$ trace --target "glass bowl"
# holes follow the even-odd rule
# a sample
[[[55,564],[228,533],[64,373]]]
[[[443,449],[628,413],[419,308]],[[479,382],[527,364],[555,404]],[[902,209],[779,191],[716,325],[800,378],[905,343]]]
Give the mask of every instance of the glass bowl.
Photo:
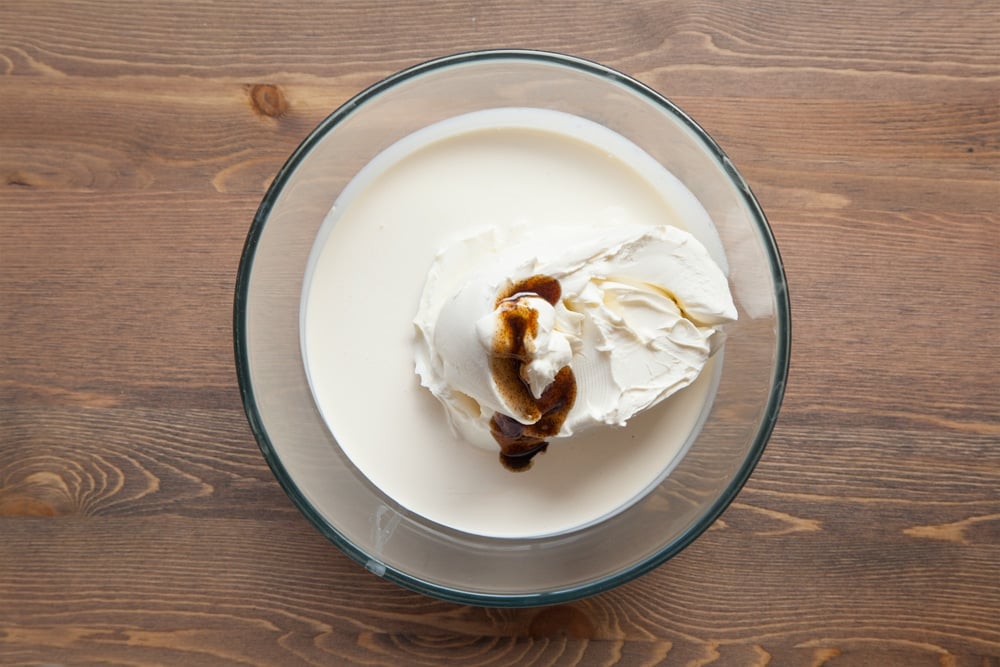
[[[758,460],[775,423],[784,388],[790,349],[790,312],[782,264],[766,219],[743,178],[708,134],[667,99],[632,78],[601,65],[563,54],[501,49],[453,55],[404,70],[366,89],[329,116],[304,140],[278,172],[250,227],[237,278],[234,327],[237,370],[246,414],[263,455],[291,500],[326,537],[369,571],[411,589],[450,601],[491,606],[530,606],[563,602],[604,591],[645,573],[676,554],[710,526],[739,492]],[[336,439],[315,402],[302,349],[302,307],[307,268],[325,219],[343,190],[366,164],[394,143],[429,125],[466,113],[506,107],[526,107],[561,111],[598,123],[629,139],[683,182],[710,215],[721,240],[739,320],[727,326],[723,360],[716,375],[715,395],[672,470],[620,511],[574,530],[533,537],[490,537],[448,527],[417,514],[384,493],[357,468]],[[372,271],[392,271],[371,257]],[[412,391],[421,391],[411,367]],[[359,275],[357,288],[361,294],[366,276]],[[363,327],[364,322],[346,321],[343,326]]]

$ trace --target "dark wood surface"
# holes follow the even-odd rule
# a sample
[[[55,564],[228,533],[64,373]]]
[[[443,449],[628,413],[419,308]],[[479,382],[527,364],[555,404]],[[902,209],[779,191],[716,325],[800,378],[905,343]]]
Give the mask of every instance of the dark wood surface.
[[[6,0],[0,4],[0,665],[229,665],[413,664],[518,665],[1000,665],[1000,219],[1000,5],[994,2],[610,2],[73,2]],[[366,572],[333,547],[292,507],[259,453],[242,412],[232,356],[231,311],[236,269],[247,228],[270,178],[307,132],[353,93],[402,67],[452,52],[503,45],[558,50],[601,61],[635,76],[675,100],[723,145],[757,194],[779,240],[792,292],[794,339],[791,373],[781,418],[758,469],[721,520],[684,552],[652,573],[609,593],[558,607],[507,611],[458,606],[411,593]]]

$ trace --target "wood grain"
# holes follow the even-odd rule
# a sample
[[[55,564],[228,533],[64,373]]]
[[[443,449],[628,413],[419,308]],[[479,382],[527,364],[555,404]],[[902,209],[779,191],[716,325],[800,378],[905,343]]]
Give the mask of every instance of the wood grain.
[[[129,3],[7,0],[0,9],[0,665],[441,665],[918,665],[1000,667],[1000,275],[1000,41],[1000,8],[992,2],[582,2],[298,3],[217,2]],[[772,222],[789,278],[795,328],[791,373],[779,424],[751,481],[712,529],[658,570],[608,593],[567,605],[517,610],[467,608],[408,592],[365,571],[324,540],[283,494],[256,447],[242,412],[232,354],[231,311],[236,268],[250,220],[271,178],[296,145],[323,117],[358,91],[400,68],[447,53],[496,45],[568,51],[622,69],[671,97],[719,141],[750,183]]]

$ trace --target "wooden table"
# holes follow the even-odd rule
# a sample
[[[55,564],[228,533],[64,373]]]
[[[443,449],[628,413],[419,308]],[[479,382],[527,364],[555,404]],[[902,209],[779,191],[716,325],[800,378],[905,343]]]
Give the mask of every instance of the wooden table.
[[[91,2],[4,0],[0,10],[0,664],[229,665],[409,664],[520,665],[1000,665],[1000,235],[1000,5],[989,2],[538,2]],[[447,53],[501,45],[564,51],[617,67],[673,98],[722,144],[755,190],[773,225],[790,281],[794,327],[792,366],[783,412],[765,455],[749,483],[714,528],[661,568],[610,593],[558,607],[504,611],[461,606],[422,597],[371,575],[329,544],[292,506],[263,460],[244,417],[234,370],[231,327],[234,275],[250,220],[275,171],[311,128],[354,93],[398,69]]]

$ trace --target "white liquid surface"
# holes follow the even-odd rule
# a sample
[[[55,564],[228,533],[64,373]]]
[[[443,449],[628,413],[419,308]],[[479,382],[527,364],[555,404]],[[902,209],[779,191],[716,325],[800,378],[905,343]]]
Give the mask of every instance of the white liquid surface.
[[[495,537],[533,537],[570,531],[609,517],[636,501],[669,473],[699,430],[721,372],[721,354],[707,365],[696,382],[630,422],[627,428],[597,429],[567,440],[554,440],[526,473],[511,473],[499,465],[498,456],[461,441],[450,431],[443,407],[420,384],[413,365],[415,315],[428,268],[439,249],[488,226],[541,225],[673,224],[693,233],[726,271],[720,242],[705,210],[682,184],[635,145],[600,125],[558,112],[529,109],[496,109],[457,117],[416,132],[379,155],[345,189],[319,232],[307,269],[301,312],[303,359],[316,404],[334,437],[353,464],[388,497],[424,518],[464,532]]]

